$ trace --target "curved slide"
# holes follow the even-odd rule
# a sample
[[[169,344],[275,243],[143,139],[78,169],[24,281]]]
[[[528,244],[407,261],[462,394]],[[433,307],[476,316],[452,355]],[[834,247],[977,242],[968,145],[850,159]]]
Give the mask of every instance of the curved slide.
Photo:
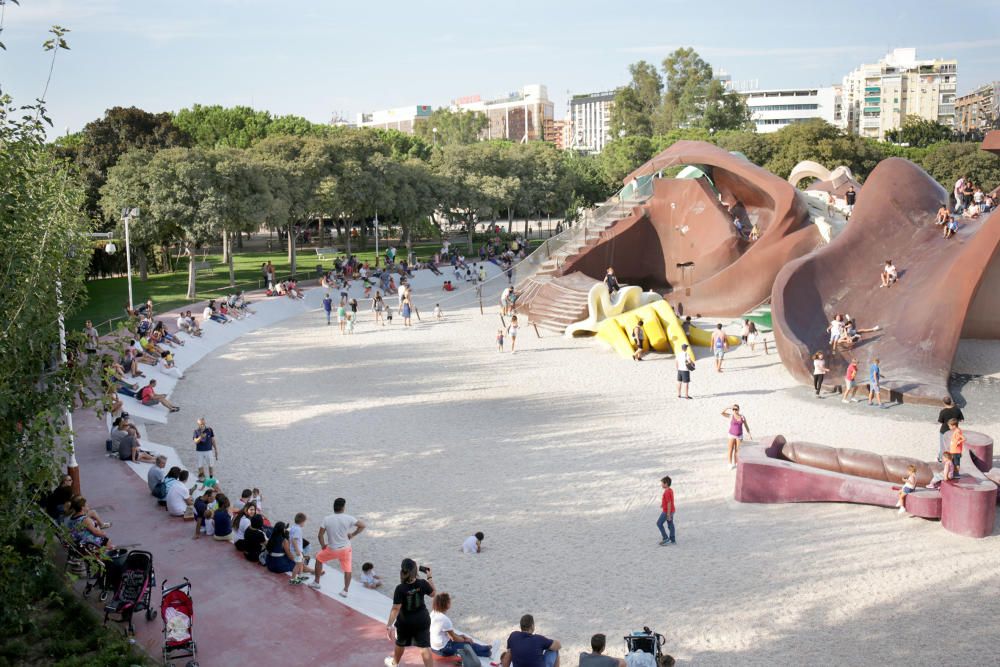
[[[589,289],[587,297],[587,315],[585,319],[568,326],[565,331],[565,336],[572,336],[576,333],[593,333],[603,321],[639,307],[662,299],[661,295],[651,292],[643,292],[642,288],[634,285],[628,285],[620,288],[615,295],[611,295],[607,284],[603,282],[598,282]]]
[[[827,326],[837,313],[851,315],[860,330],[879,327],[879,331],[864,336],[857,346],[829,358],[827,377],[838,383],[851,356],[858,358],[864,370],[873,358],[879,357],[884,378],[882,386],[901,400],[938,405],[947,392],[952,363],[960,338],[1000,339],[1000,228],[996,212],[976,219],[960,218],[957,234],[946,240],[934,220],[939,206],[948,202],[948,193],[918,166],[899,157],[882,161],[869,176],[857,200],[851,221],[829,245],[787,264],[776,277],[772,295],[772,315],[776,342],[784,366],[802,383],[812,382],[810,355],[819,350],[829,351]],[[881,266],[891,258],[899,271],[899,281],[889,289],[879,288]]]

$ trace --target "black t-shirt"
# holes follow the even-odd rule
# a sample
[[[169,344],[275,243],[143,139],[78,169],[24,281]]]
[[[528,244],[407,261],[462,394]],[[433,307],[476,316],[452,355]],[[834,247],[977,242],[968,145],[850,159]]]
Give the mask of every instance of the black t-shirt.
[[[393,605],[401,605],[399,614],[397,618],[397,623],[410,624],[424,622],[430,623],[430,617],[423,598],[432,594],[433,590],[429,582],[423,579],[418,579],[413,582],[398,584],[393,595]]]
[[[856,198],[856,191],[848,190],[845,195],[846,203],[849,205],[854,205]]]
[[[939,414],[938,421],[940,424],[940,433],[946,433],[949,429],[948,423],[950,419],[956,419],[960,422],[964,420],[964,416],[960,408],[953,406],[942,409]]]
[[[245,531],[242,545],[246,558],[252,561],[256,561],[263,550],[267,540],[267,537],[263,530],[250,527]]]

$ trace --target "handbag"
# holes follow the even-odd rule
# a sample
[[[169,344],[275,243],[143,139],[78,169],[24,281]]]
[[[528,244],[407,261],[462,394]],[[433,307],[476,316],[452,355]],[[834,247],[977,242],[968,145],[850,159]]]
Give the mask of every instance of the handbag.
[[[686,362],[686,367],[688,371],[692,371],[695,370],[696,366],[695,362],[689,359]]]

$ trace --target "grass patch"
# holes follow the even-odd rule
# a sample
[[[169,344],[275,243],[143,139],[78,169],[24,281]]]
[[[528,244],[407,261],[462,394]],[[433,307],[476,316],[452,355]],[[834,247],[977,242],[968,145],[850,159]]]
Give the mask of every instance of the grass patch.
[[[56,569],[48,555],[32,546],[23,555],[25,568],[32,571],[22,573],[27,581],[32,602],[23,619],[23,626],[19,632],[9,628],[0,642],[0,665],[54,665],[60,667],[124,667],[154,665],[151,660],[127,642],[117,625],[105,627],[95,611],[67,586],[67,582]]]

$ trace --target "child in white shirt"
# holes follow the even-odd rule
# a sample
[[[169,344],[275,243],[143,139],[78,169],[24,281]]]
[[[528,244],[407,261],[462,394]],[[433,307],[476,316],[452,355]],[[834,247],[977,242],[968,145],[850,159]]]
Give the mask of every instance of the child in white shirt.
[[[313,571],[310,568],[306,567],[303,546],[303,527],[308,517],[302,512],[295,514],[294,523],[289,529],[289,545],[293,558],[295,564],[292,573],[290,583],[295,584],[299,584],[304,582],[306,578],[304,573]]]
[[[436,319],[441,319],[442,317],[442,312],[440,307],[439,304],[435,304],[434,310],[433,312]]]
[[[374,589],[379,588],[382,584],[381,578],[374,573],[374,565],[370,562],[365,562],[362,566],[362,573],[360,579],[365,588]]]

